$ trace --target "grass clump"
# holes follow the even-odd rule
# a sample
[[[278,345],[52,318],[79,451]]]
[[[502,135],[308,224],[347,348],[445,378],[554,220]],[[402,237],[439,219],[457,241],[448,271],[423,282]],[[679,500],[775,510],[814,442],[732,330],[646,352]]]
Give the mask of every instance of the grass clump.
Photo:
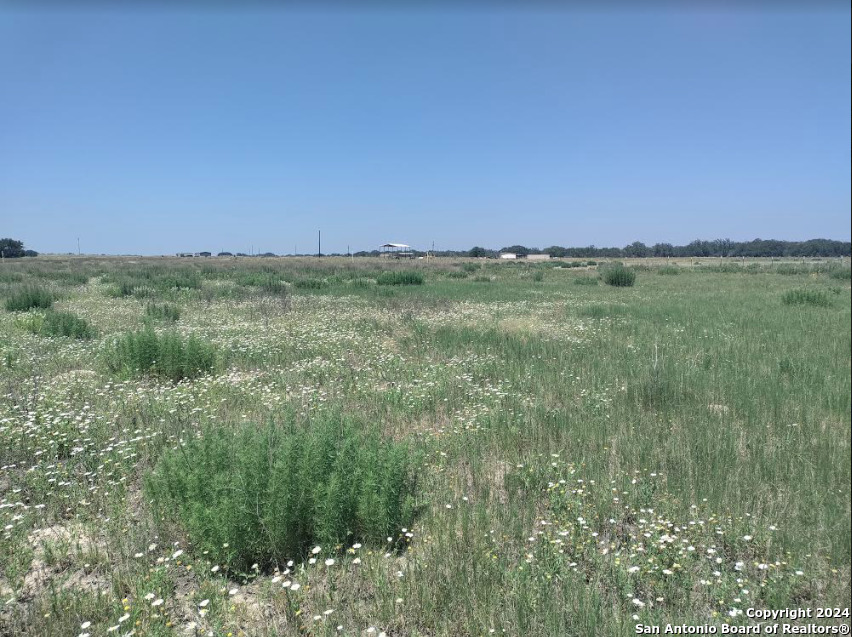
[[[634,270],[626,267],[623,264],[617,263],[604,270],[602,275],[604,282],[608,285],[616,287],[632,287],[635,283],[636,275]]]
[[[193,336],[185,340],[176,333],[157,334],[150,326],[142,330],[126,334],[116,341],[108,352],[106,358],[107,367],[113,373],[125,378],[143,375],[147,375],[176,382],[182,379],[200,376],[212,370],[216,359],[216,353],[213,346]]]
[[[31,285],[26,285],[15,288],[6,300],[5,309],[11,312],[26,311],[33,309],[49,309],[52,305],[55,298],[51,291],[42,287]]]
[[[828,271],[829,277],[836,280],[843,280],[848,282],[850,279],[850,267],[836,267],[838,268],[833,268]]]
[[[162,304],[148,303],[145,308],[145,314],[147,318],[168,322],[175,322],[179,320],[181,312],[180,308],[176,305],[167,303]]]
[[[298,279],[293,282],[293,286],[298,289],[316,290],[325,288],[327,284],[324,280],[316,278],[306,278],[302,279]]]
[[[657,272],[660,275],[681,275],[681,268],[677,266],[666,265],[668,266],[663,266],[658,269]]]
[[[784,293],[782,297],[782,303],[785,305],[808,305],[816,307],[827,307],[831,305],[831,301],[828,295],[823,290],[805,289],[794,289]]]
[[[424,282],[424,278],[421,272],[407,270],[401,271],[386,271],[381,273],[377,279],[377,284],[382,285],[422,285]]]
[[[63,337],[85,340],[90,339],[94,336],[94,330],[86,320],[69,312],[50,311],[41,316],[33,316],[26,326],[29,331],[40,336]]]
[[[336,546],[362,542],[387,547],[387,536],[397,536],[401,528],[411,522],[414,514],[414,481],[413,459],[407,447],[382,437],[377,430],[359,426],[335,414],[327,414],[303,427],[292,422],[282,425],[208,426],[201,435],[166,453],[144,483],[148,494],[162,513],[175,515],[199,551],[209,552],[211,558],[237,572],[247,572],[253,563],[267,570],[288,560],[305,558],[312,546],[319,545],[327,555]]]

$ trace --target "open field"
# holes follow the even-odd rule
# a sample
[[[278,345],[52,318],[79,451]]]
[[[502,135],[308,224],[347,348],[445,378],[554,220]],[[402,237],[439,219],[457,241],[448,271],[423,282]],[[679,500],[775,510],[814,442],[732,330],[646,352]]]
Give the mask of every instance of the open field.
[[[589,262],[506,263],[468,260],[401,263],[367,259],[38,258],[0,263],[0,635],[396,635],[629,635],[637,624],[749,624],[745,609],[850,607],[850,262],[769,263],[633,261],[635,286],[609,287]],[[340,480],[317,474],[307,484],[345,490],[397,461],[406,478],[399,504],[368,508],[371,487],[358,492],[358,525],[338,541],[319,541],[346,519],[324,508],[317,533],[291,545],[276,544],[260,509],[283,510],[258,487],[275,465],[274,454],[240,454],[266,435],[294,454],[287,441],[321,428],[344,423],[375,466],[348,465]],[[221,517],[198,522],[205,509],[165,494],[166,466],[184,466]],[[213,434],[226,436],[219,466],[198,456]],[[379,540],[364,510],[388,520]],[[339,448],[303,457],[349,461]]]

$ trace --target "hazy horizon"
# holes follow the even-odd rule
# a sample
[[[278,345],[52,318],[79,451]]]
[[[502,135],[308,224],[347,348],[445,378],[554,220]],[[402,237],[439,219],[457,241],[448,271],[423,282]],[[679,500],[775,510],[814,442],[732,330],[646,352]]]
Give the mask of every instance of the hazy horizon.
[[[96,4],[67,11],[55,5],[0,10],[0,232],[42,253],[76,253],[78,237],[82,253],[154,255],[204,251],[312,253],[320,229],[324,253],[370,250],[385,242],[403,242],[420,249],[461,250],[476,246],[624,246],[632,242],[685,244],[695,239],[850,240],[850,6],[826,1],[817,5],[733,8],[706,3],[687,9],[665,4],[611,5],[606,10],[491,7],[348,8],[332,4],[313,9],[173,9],[160,5],[110,8]]]

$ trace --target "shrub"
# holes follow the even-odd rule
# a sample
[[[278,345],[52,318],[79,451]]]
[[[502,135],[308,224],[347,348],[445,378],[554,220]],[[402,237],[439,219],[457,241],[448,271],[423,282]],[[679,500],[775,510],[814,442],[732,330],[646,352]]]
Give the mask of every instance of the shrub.
[[[534,271],[531,277],[534,282],[542,282],[544,278],[544,273],[540,270]]]
[[[635,271],[626,267],[623,264],[617,263],[603,270],[603,280],[608,285],[618,287],[633,287],[636,277]]]
[[[468,272],[464,270],[451,270],[446,273],[447,278],[456,279],[464,279],[469,276]]]
[[[46,288],[30,285],[15,288],[7,299],[5,307],[7,311],[26,311],[32,309],[49,309],[52,305],[55,298],[53,294]]]
[[[175,305],[166,303],[161,305],[152,303],[148,303],[145,308],[145,314],[152,319],[170,322],[175,322],[179,320],[181,311],[179,307]]]
[[[378,277],[376,282],[380,285],[422,285],[424,282],[424,277],[420,272],[408,270],[402,271],[388,271],[382,272]]]
[[[475,272],[481,268],[478,264],[466,262],[461,265],[463,271],[469,274]]]
[[[176,381],[201,375],[212,370],[216,357],[215,349],[209,344],[193,336],[186,340],[182,339],[180,335],[173,333],[157,334],[152,328],[148,327],[140,331],[128,333],[116,341],[107,353],[106,364],[110,371],[123,377],[131,377],[141,375],[150,375],[158,378]]]
[[[492,280],[490,276],[484,275],[481,275],[474,277],[473,281],[479,283],[491,283]]]
[[[208,425],[199,437],[190,438],[183,446],[166,452],[145,482],[146,492],[163,514],[176,516],[197,549],[206,553],[215,562],[227,565],[231,570],[245,572],[256,562],[264,570],[307,555],[309,548],[319,543],[326,555],[339,545],[361,542],[387,548],[386,537],[398,537],[398,532],[413,519],[415,478],[412,457],[407,447],[382,437],[377,430],[358,426],[331,413],[305,427],[294,424],[255,426]]]
[[[786,305],[808,305],[818,307],[827,307],[831,305],[831,301],[827,294],[823,290],[803,289],[796,289],[785,292],[782,297],[782,303]]]
[[[33,333],[43,336],[58,337],[66,337],[80,339],[91,339],[94,335],[94,331],[86,320],[68,312],[59,312],[50,310],[42,316],[34,316],[27,324],[27,329]]]

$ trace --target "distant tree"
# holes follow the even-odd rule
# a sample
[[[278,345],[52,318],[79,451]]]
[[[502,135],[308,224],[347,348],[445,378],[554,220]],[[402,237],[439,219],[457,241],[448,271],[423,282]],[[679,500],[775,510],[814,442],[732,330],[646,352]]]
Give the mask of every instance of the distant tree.
[[[628,257],[636,257],[640,258],[649,256],[649,251],[647,247],[643,242],[636,241],[622,249],[623,256]]]
[[[0,253],[3,258],[18,258],[26,256],[37,256],[38,253],[32,250],[26,250],[22,241],[15,240],[10,238],[2,238],[0,241]]]
[[[549,255],[553,258],[559,258],[567,256],[567,249],[563,247],[559,246],[551,246],[544,249],[543,252]]]
[[[527,256],[531,251],[530,249],[524,246],[520,245],[512,245],[501,249],[500,252],[517,254],[519,256]]]
[[[477,246],[475,246],[469,250],[467,256],[474,258],[488,257],[493,255],[493,251]]]
[[[651,249],[653,256],[658,257],[670,257],[675,255],[675,251],[673,245],[669,243],[656,243]]]

